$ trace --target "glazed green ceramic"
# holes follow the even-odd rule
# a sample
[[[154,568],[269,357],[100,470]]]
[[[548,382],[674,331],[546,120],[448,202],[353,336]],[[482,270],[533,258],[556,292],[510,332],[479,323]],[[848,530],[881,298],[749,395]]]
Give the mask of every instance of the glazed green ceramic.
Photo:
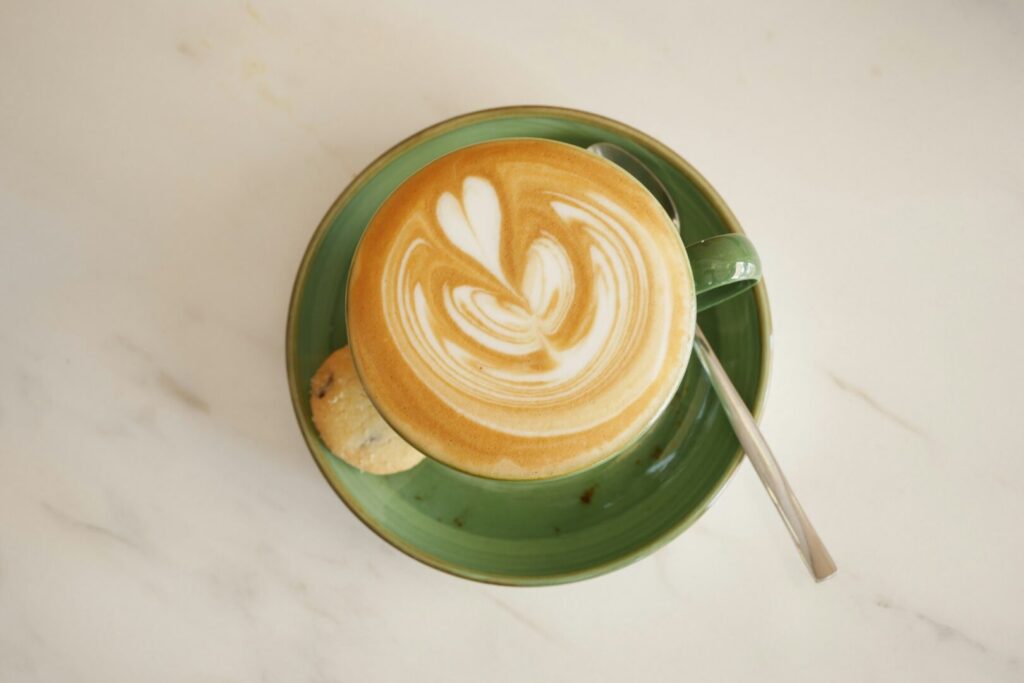
[[[309,412],[309,380],[328,354],[347,343],[344,308],[346,283],[352,254],[366,225],[382,201],[411,174],[439,156],[472,143],[508,137],[550,138],[584,147],[598,141],[612,142],[633,153],[659,175],[679,208],[686,245],[716,235],[741,232],[735,218],[707,182],[679,156],[650,137],[621,123],[580,111],[542,107],[518,107],[483,111],[449,120],[417,134],[394,147],[363,171],[334,203],[313,236],[297,275],[288,316],[286,360],[292,401],[302,433],[320,469],[339,496],[367,526],[403,552],[434,567],[466,578],[503,584],[540,585],[580,580],[613,570],[652,552],[689,526],[707,508],[742,458],[737,440],[697,360],[692,358],[681,387],[657,423],[633,448],[585,472],[549,481],[516,482],[487,480],[458,472],[429,459],[407,472],[389,476],[363,474],[333,456],[320,441]],[[741,394],[756,414],[763,398],[769,369],[770,321],[764,283],[700,314],[698,321]]]

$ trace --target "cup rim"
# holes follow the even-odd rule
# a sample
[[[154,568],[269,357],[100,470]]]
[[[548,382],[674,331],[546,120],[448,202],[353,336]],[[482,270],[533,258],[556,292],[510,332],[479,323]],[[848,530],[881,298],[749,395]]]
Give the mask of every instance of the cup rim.
[[[731,233],[746,234],[734,214],[711,184],[684,158],[656,138],[617,120],[583,110],[549,105],[514,105],[481,109],[451,117],[417,131],[391,146],[361,170],[345,187],[324,214],[308,243],[298,268],[289,300],[286,322],[284,358],[293,410],[301,433],[322,475],[339,498],[368,529],[404,554],[426,565],[454,576],[496,585],[527,586],[558,584],[595,577],[628,564],[663,546],[695,522],[716,500],[732,477],[744,454],[740,446],[709,496],[664,533],[630,552],[603,563],[567,572],[533,577],[493,573],[479,574],[466,571],[420,550],[376,524],[357,501],[346,494],[344,487],[338,485],[313,450],[310,433],[301,413],[300,402],[304,400],[292,362],[299,329],[297,312],[312,260],[338,214],[353,196],[360,192],[369,180],[396,158],[424,140],[488,119],[519,116],[553,116],[571,119],[611,129],[641,144],[683,172],[702,193]],[[764,277],[752,288],[758,313],[761,344],[761,375],[751,407],[753,417],[759,420],[770,383],[772,354],[772,322]]]
[[[436,456],[421,446],[414,437],[401,429],[381,408],[371,386],[364,381],[358,355],[352,350],[353,365],[369,400],[392,429],[423,455],[441,465],[470,476],[486,480],[528,484],[555,480],[578,475],[613,459],[638,443],[660,420],[681,386],[693,352],[696,333],[697,298],[696,285],[686,246],[683,241],[681,232],[647,188],[627,171],[613,162],[570,143],[552,139],[523,136],[516,136],[500,140],[529,140],[568,147],[586,153],[650,196],[661,212],[683,255],[689,289],[690,309],[687,328],[688,341],[686,350],[671,389],[653,414],[642,427],[617,449],[580,467],[548,476],[534,477],[501,477],[475,472]],[[348,330],[349,303],[351,295],[351,282],[355,263],[363,247],[366,232],[363,232],[352,255],[352,267],[348,274],[344,306],[344,314]],[[492,143],[497,140],[487,140],[470,144],[448,152],[426,164],[422,170],[448,156],[479,145]],[[399,190],[397,186],[383,201],[377,211]],[[350,338],[348,348],[353,349]]]

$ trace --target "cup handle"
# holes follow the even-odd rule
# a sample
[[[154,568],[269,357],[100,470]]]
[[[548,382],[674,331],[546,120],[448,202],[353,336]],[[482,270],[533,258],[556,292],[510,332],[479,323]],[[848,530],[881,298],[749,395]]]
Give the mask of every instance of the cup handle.
[[[753,244],[745,235],[734,233],[713,237],[685,246],[694,280],[698,312],[719,304],[753,287],[761,278],[761,263]]]

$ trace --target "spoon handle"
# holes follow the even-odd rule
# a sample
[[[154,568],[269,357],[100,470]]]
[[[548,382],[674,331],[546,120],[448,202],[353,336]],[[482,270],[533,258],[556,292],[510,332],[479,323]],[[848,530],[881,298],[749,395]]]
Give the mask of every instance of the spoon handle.
[[[820,581],[834,574],[837,568],[829,553],[797,500],[754,419],[699,327],[696,331],[694,347],[740,443],[783,519],[815,580]]]

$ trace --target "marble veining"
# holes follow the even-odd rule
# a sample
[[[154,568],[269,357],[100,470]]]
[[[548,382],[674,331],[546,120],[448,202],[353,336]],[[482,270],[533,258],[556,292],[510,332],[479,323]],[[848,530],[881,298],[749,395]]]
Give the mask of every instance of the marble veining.
[[[982,655],[991,656],[1003,662],[1009,668],[1018,672],[1022,667],[1022,657],[994,650],[984,643],[957,628],[918,610],[906,607],[894,602],[889,598],[880,595],[875,598],[874,603],[880,609],[913,618],[932,629],[936,638],[940,641],[954,641],[974,650]]]
[[[833,383],[841,390],[857,398],[876,412],[906,430],[926,440],[930,437],[923,430],[882,404],[865,390],[842,378],[833,372],[829,372],[828,374]]]
[[[552,645],[556,645],[563,642],[561,638],[557,636],[539,622],[495,595],[489,593],[485,593],[486,597],[515,621],[544,640]]]
[[[1018,3],[693,3],[604,4],[526,0],[515,3],[228,3],[71,3],[7,3],[0,27],[0,624],[0,682],[467,682],[671,680],[987,683],[1024,679],[1024,533],[1024,461],[1019,452],[1022,318],[1014,307],[1021,276],[1012,255],[1024,250],[1023,141],[1017,119],[1024,106],[1024,15]],[[284,372],[284,322],[293,278],[311,231],[352,175],[399,139],[438,120],[470,110],[526,100],[584,107],[639,126],[683,154],[720,191],[761,251],[775,320],[773,381],[761,423],[789,479],[841,566],[835,578],[812,585],[752,470],[744,463],[710,510],[679,538],[633,566],[590,581],[538,590],[471,584],[413,562],[366,529],[324,484],[297,431]]]
[[[137,552],[144,552],[143,548],[138,541],[117,531],[103,525],[77,518],[47,502],[41,502],[40,507],[50,518],[63,527],[79,533],[83,532],[92,536],[101,538]]]
[[[171,375],[162,369],[157,376],[158,385],[164,391],[173,398],[189,408],[197,411],[201,413],[210,413],[210,407],[206,401],[181,383]]]

